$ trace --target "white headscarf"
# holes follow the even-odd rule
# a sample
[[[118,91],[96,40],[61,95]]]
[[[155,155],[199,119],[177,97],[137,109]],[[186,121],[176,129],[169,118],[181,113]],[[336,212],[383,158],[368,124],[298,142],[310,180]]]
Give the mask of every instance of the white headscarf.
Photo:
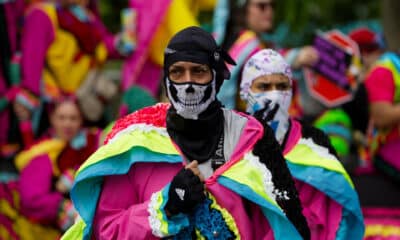
[[[240,93],[241,98],[247,103],[247,112],[253,114],[259,110],[263,110],[264,118],[274,131],[278,142],[282,143],[289,126],[289,116],[288,111],[291,103],[292,95],[292,91],[291,89],[283,91],[279,90],[276,90],[259,93],[252,92],[250,88],[254,80],[259,77],[274,74],[282,74],[289,78],[290,86],[292,86],[292,74],[290,66],[280,54],[273,50],[269,49],[265,49],[258,52],[249,59],[244,66],[240,88],[241,88]]]

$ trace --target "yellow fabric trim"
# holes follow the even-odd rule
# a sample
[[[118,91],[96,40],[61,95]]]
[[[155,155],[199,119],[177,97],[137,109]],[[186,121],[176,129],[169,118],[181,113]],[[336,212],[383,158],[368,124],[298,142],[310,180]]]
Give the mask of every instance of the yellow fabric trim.
[[[161,207],[159,206],[161,206],[164,200],[162,196],[162,192],[161,191],[157,193],[156,198],[157,196],[156,206],[153,207],[158,210],[156,210],[157,214],[157,217],[161,224],[161,232],[165,235],[167,235],[169,233],[168,228],[168,222],[164,220],[163,214],[161,210],[160,211]]]
[[[16,220],[13,227],[14,231],[16,231],[21,239],[26,240],[35,240],[39,239],[44,240],[51,240],[58,239],[62,235],[61,234],[57,229],[47,226],[33,223],[23,216],[21,214]]]
[[[0,199],[0,211],[1,215],[5,216],[11,219],[16,219],[18,215],[18,211],[12,206],[11,206],[9,202],[4,199]]]
[[[243,159],[229,168],[229,169],[221,175],[234,180],[244,185],[248,186],[256,193],[273,205],[277,206],[280,210],[280,208],[273,198],[271,198],[265,190],[265,184],[263,179],[263,175],[262,170],[251,164],[247,159]]]
[[[179,155],[179,154],[173,145],[169,137],[161,135],[155,131],[145,132],[141,130],[135,130],[133,131],[122,135],[117,139],[115,141],[102,146],[93,154],[89,158],[80,168],[77,173],[77,174],[81,171],[88,166],[96,163],[103,159],[104,159],[127,152],[129,150],[134,147],[142,147],[154,152],[165,154]]]
[[[396,226],[390,225],[385,225],[375,224],[373,225],[366,225],[365,235],[364,237],[366,238],[376,236],[381,236],[385,237],[394,236],[392,237],[397,236],[400,238],[400,228]]]
[[[32,159],[40,155],[47,154],[50,158],[52,162],[53,168],[53,170],[56,176],[60,175],[59,170],[56,166],[56,161],[58,156],[61,152],[65,146],[65,142],[61,140],[57,139],[49,139],[51,140],[46,140],[33,146],[29,149],[18,154],[15,159],[15,164],[18,170],[21,171],[27,166]]]
[[[327,169],[328,170],[337,172],[343,175],[349,184],[354,188],[354,186],[351,179],[346,171],[339,161],[325,158],[321,156],[316,153],[308,146],[304,144],[297,144],[290,152],[285,155],[285,157],[288,161],[298,165],[311,166],[315,166]]]
[[[195,229],[196,239],[199,240],[206,240],[206,238],[202,235],[201,234],[199,230],[197,229]]]
[[[19,213],[17,209],[16,209],[3,199],[0,199],[0,213],[10,219],[13,223],[13,231],[17,234],[20,239],[29,240],[34,240],[38,239],[49,240],[58,239],[60,235],[59,231],[53,228],[46,226],[34,223],[30,221],[24,216]],[[1,228],[2,226],[0,224],[0,235],[1,239],[12,239],[11,236],[6,228]]]
[[[83,239],[83,233],[86,226],[86,225],[82,219],[79,219],[74,225],[67,230],[61,238],[61,240],[79,240]]]
[[[7,240],[9,240],[13,239],[13,238],[9,232],[8,233],[8,229],[7,229],[0,224],[0,239]]]

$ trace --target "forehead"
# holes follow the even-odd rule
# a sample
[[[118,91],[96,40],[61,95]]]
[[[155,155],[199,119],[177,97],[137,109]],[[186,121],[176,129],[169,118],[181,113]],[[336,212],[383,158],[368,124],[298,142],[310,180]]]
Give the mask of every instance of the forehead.
[[[267,75],[263,75],[256,78],[253,82],[253,84],[256,83],[290,83],[290,79],[286,76],[283,74],[271,74]]]
[[[193,62],[183,61],[179,61],[174,63],[170,66],[170,68],[175,67],[180,67],[187,68],[203,66],[208,66],[204,64],[195,63]]]

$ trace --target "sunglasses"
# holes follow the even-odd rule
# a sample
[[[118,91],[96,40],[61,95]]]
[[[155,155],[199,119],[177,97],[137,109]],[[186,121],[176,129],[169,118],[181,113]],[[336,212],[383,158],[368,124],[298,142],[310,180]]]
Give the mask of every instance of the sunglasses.
[[[276,2],[272,1],[270,2],[259,2],[251,3],[251,4],[256,6],[262,11],[264,11],[269,8],[274,9],[275,9],[276,5]]]

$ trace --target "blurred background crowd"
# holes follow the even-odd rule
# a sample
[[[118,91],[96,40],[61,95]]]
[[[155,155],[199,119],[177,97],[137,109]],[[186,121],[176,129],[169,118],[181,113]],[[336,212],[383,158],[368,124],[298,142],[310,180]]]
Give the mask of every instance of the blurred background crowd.
[[[170,37],[187,26],[200,26],[213,35],[222,48],[227,49],[238,65],[230,67],[232,78],[225,82],[219,94],[219,99],[228,108],[245,111],[244,103],[239,98],[240,75],[245,61],[260,49],[272,48],[280,52],[291,65],[295,80],[292,105],[290,111],[293,117],[318,127],[328,135],[340,160],[351,176],[361,201],[366,226],[365,239],[400,239],[400,104],[400,30],[399,23],[400,2],[395,0],[374,1],[370,0],[311,1],[277,0],[142,0],[0,0],[0,239],[48,239],[56,239],[74,222],[75,214],[69,195],[75,171],[102,143],[116,120],[143,107],[166,101],[162,67],[164,50]],[[346,54],[341,71],[347,79],[344,85],[333,80],[319,88],[317,83],[327,83],[319,77],[318,64],[328,56],[317,44],[316,37],[321,37]]]

